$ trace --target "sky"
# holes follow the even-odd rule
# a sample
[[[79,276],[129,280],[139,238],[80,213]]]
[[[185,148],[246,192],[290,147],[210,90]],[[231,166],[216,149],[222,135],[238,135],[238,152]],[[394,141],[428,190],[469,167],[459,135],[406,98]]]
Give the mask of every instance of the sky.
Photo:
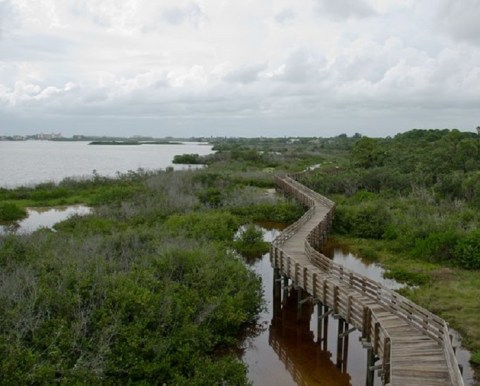
[[[463,131],[474,131],[480,124],[480,0],[106,0],[0,0],[0,135],[60,132],[65,136],[77,134],[91,135],[212,136],[330,136],[359,133],[369,136],[386,136],[416,128],[457,128]]]

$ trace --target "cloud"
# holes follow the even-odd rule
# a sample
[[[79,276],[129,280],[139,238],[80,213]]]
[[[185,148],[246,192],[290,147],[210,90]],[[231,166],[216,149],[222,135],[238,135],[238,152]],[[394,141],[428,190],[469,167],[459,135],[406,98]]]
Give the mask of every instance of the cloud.
[[[292,21],[296,18],[296,13],[290,8],[286,8],[280,11],[281,12],[276,13],[274,17],[276,22],[280,24],[286,24]]]
[[[325,67],[326,61],[324,56],[320,53],[314,53],[304,49],[298,49],[290,54],[280,66],[272,72],[271,76],[275,80],[291,83],[307,83],[318,82]]]
[[[225,81],[230,82],[245,84],[253,83],[257,80],[261,72],[266,69],[266,64],[258,64],[254,65],[250,65],[242,66],[238,68],[227,73],[223,78]]]
[[[476,45],[480,45],[480,0],[464,0],[460,2],[453,0],[444,0],[437,16],[438,29],[447,32],[450,36],[459,41],[465,41]]]
[[[465,0],[465,9],[451,1],[425,0],[419,3],[412,0],[314,0],[315,8],[326,16],[312,15],[312,0],[283,0],[274,6],[268,2],[169,1],[125,0],[73,0],[68,2],[52,0],[0,1],[1,23],[4,33],[0,43],[0,109],[2,133],[54,128],[71,135],[70,125],[75,125],[77,132],[96,129],[97,133],[114,134],[118,128],[138,127],[155,136],[162,129],[166,133],[237,135],[333,134],[332,130],[368,132],[374,126],[392,130],[435,125],[469,127],[480,113],[480,50],[476,21],[479,1]]]
[[[325,13],[329,15],[333,18],[337,20],[343,20],[351,18],[366,18],[372,16],[376,14],[375,10],[364,0],[316,0],[318,4],[321,14]]]
[[[195,3],[189,3],[182,7],[170,7],[164,9],[162,15],[164,20],[173,25],[179,25],[185,23],[190,23],[197,27],[205,20],[205,16],[199,4]]]

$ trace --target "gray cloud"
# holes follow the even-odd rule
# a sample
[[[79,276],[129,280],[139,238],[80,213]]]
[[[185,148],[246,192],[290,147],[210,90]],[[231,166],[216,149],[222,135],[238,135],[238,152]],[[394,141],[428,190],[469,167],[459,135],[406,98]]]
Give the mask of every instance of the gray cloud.
[[[333,135],[338,132],[373,134],[373,127],[382,128],[385,134],[414,127],[477,127],[480,110],[480,47],[475,44],[478,1],[466,0],[466,11],[452,1],[425,0],[420,3],[392,0],[388,2],[343,0],[339,1],[314,0],[327,17],[347,22],[331,23],[311,15],[312,2],[287,0],[276,14],[269,4],[260,2],[253,7],[251,2],[223,2],[202,0],[201,6],[188,0],[150,2],[146,0],[76,0],[69,3],[50,0],[25,0],[6,3],[0,0],[4,31],[16,27],[0,41],[0,133],[55,129],[67,135],[74,133],[129,134],[128,129],[134,127],[148,135]],[[436,22],[443,33],[426,21]],[[454,16],[454,22],[445,17],[449,13]],[[382,17],[371,17],[377,11]]]
[[[325,68],[326,60],[322,53],[317,53],[315,54],[304,49],[299,49],[290,54],[285,61],[276,72],[273,79],[291,83],[309,83],[316,82],[320,79]]]
[[[265,70],[267,64],[259,64],[253,65],[243,66],[227,73],[223,78],[226,82],[234,82],[243,84],[247,84],[255,82],[258,78],[261,71]]]
[[[480,0],[464,0],[460,2],[453,0],[444,0],[443,5],[438,13],[437,20],[439,29],[449,34],[455,39],[461,41],[465,41],[476,45],[480,45]]]
[[[4,39],[5,35],[9,33],[14,27],[18,22],[18,18],[14,11],[14,9],[10,1],[6,0],[7,1],[0,1],[0,43]]]
[[[365,0],[316,0],[319,6],[319,10],[322,14],[326,13],[332,17],[337,20],[342,20],[350,18],[364,18],[376,15],[375,11]]]

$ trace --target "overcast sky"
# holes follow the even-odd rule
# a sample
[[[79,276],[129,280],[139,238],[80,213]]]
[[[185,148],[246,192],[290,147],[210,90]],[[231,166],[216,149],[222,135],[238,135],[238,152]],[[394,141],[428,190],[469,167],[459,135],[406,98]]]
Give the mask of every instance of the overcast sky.
[[[342,133],[384,136],[415,128],[456,128],[472,132],[480,123],[480,0],[110,0],[0,0],[0,135],[58,131],[67,136],[74,134],[180,136],[330,136]]]

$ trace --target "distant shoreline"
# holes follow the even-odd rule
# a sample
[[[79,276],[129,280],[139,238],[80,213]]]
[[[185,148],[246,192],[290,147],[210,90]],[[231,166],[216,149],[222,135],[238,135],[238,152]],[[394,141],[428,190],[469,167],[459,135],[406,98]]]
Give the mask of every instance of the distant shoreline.
[[[114,145],[112,146],[125,145],[182,145],[184,144],[180,142],[164,141],[130,141],[126,140],[128,141],[93,141],[88,144],[91,145]]]

